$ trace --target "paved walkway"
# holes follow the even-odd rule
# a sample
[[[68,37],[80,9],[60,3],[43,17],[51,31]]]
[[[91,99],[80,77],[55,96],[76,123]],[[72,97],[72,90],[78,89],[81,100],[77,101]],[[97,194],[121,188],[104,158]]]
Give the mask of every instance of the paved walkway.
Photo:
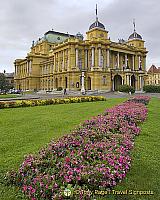
[[[138,93],[131,95],[130,95],[126,93],[115,92],[97,93],[91,93],[84,95],[83,95],[78,92],[76,93],[77,92],[71,93],[69,91],[67,95],[59,94],[36,94],[38,93],[30,94],[26,94],[20,97],[12,98],[10,98],[0,99],[0,101],[7,101],[24,100],[39,99],[43,99],[60,98],[70,97],[81,96],[93,96],[91,95],[98,96],[103,96],[107,98],[128,98],[132,96],[136,96],[143,95],[152,97],[156,97],[160,98],[160,93]]]

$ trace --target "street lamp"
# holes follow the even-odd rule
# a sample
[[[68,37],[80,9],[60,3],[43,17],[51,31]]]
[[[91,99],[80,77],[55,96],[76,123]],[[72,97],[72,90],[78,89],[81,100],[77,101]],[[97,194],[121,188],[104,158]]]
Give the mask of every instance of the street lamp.
[[[113,91],[113,69],[110,69],[111,73],[111,91]]]
[[[82,72],[81,79],[82,83],[81,92],[84,96],[85,95],[85,91],[84,82],[84,78],[85,76],[84,75],[85,71],[83,69]]]

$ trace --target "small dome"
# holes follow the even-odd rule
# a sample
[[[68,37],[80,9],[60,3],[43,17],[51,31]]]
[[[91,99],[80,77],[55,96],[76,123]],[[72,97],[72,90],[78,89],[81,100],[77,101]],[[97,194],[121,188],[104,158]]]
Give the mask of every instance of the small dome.
[[[137,34],[134,30],[134,33],[131,34],[128,39],[129,40],[137,39],[142,40],[142,39],[141,35]]]
[[[79,31],[76,35],[76,39],[77,38],[81,40],[83,40],[83,33],[82,35]]]
[[[89,30],[90,30],[97,27],[98,28],[104,29],[105,31],[105,26],[97,20],[92,24],[90,25]]]

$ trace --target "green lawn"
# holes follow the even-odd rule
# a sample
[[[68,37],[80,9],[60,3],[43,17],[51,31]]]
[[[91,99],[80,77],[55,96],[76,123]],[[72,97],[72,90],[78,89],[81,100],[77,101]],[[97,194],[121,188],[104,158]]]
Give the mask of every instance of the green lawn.
[[[0,97],[0,99],[11,98],[15,98],[20,96],[22,95],[10,94],[1,94]]]
[[[144,196],[134,196],[126,198],[128,200],[132,199],[136,200],[140,199],[141,200],[147,200],[149,199],[160,200],[160,99],[152,99],[152,100],[149,105],[149,112],[148,119],[141,125],[142,131],[140,135],[136,138],[135,143],[135,148],[133,152],[133,158],[132,165],[131,169],[122,185],[116,188],[119,189],[123,188],[138,191],[142,190],[143,191],[153,190],[154,196],[142,195]]]
[[[0,169],[2,174],[13,168],[16,169],[23,159],[23,156],[29,153],[33,153],[49,142],[52,137],[56,138],[68,132],[85,119],[87,119],[104,111],[106,107],[110,107],[125,100],[123,99],[109,99],[105,102],[99,102],[63,105],[42,106],[36,107],[22,108],[8,109],[0,110],[1,113],[0,118],[0,138],[1,136],[0,145],[1,150],[0,163]],[[104,200],[160,200],[160,185],[159,181],[160,177],[160,105],[160,99],[153,98],[148,107],[149,109],[149,114],[147,119],[141,126],[142,130],[139,136],[135,140],[135,147],[132,153],[133,160],[131,168],[127,175],[126,179],[115,188],[115,190],[152,191],[154,192],[154,196],[144,195],[122,195],[124,196],[117,195],[105,197]],[[0,199],[8,200],[25,199],[18,196],[13,187],[6,187],[2,184],[0,187],[2,194],[0,194]]]
[[[118,184],[114,190],[121,191],[127,190],[138,191],[153,191],[154,195],[112,195],[114,196],[109,195],[104,198],[100,198],[98,199],[111,200],[160,200],[160,99],[153,98],[150,102],[148,108],[149,108],[149,112],[147,120],[140,126],[142,130],[139,136],[135,140],[135,147],[132,153],[132,163],[131,168],[127,176],[122,183]]]
[[[107,107],[111,107],[116,104],[121,103],[125,99],[109,99],[104,102],[99,102],[79,103],[60,105],[42,106],[36,107],[20,108],[6,109],[0,110],[1,115],[0,116],[0,154],[1,152],[0,161],[0,166],[1,178],[6,171],[13,169],[18,169],[19,164],[22,162],[24,155],[38,151],[41,147],[48,143],[53,137],[55,138],[59,137],[73,129],[77,125],[92,116],[95,116],[104,111]],[[6,187],[2,184],[0,187],[1,192],[0,195],[0,199],[6,200],[10,200],[21,199],[15,191],[13,187]]]

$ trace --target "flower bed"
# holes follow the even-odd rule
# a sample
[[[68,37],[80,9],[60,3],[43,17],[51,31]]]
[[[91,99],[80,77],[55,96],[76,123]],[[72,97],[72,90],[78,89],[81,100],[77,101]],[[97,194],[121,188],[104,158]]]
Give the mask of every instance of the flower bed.
[[[71,192],[71,199],[90,199],[90,193],[84,194],[83,191],[103,190],[107,190],[113,187],[124,178],[131,165],[131,158],[130,151],[134,145],[134,137],[141,132],[138,124],[144,121],[147,116],[147,109],[144,104],[145,102],[145,97],[143,103],[139,103],[132,101],[127,101],[122,104],[106,110],[105,113],[92,118],[91,120],[87,120],[76,128],[72,133],[64,136],[57,141],[51,141],[47,147],[41,149],[37,155],[29,155],[27,156],[17,172],[13,171],[7,174],[7,184],[13,184],[19,187],[23,193],[33,200],[52,199],[64,199],[64,189],[69,188]],[[74,193],[74,191],[79,191],[79,193]]]
[[[135,97],[128,100],[129,101],[138,103],[142,103],[146,105],[149,103],[150,99],[150,97],[146,96],[135,96]]]
[[[3,101],[0,102],[0,109],[5,108],[9,108],[26,107],[36,106],[49,105],[61,104],[76,103],[86,102],[101,101],[106,101],[106,98],[102,96],[85,96],[81,97],[73,97],[53,99],[39,100],[21,100],[11,101],[7,102]]]

